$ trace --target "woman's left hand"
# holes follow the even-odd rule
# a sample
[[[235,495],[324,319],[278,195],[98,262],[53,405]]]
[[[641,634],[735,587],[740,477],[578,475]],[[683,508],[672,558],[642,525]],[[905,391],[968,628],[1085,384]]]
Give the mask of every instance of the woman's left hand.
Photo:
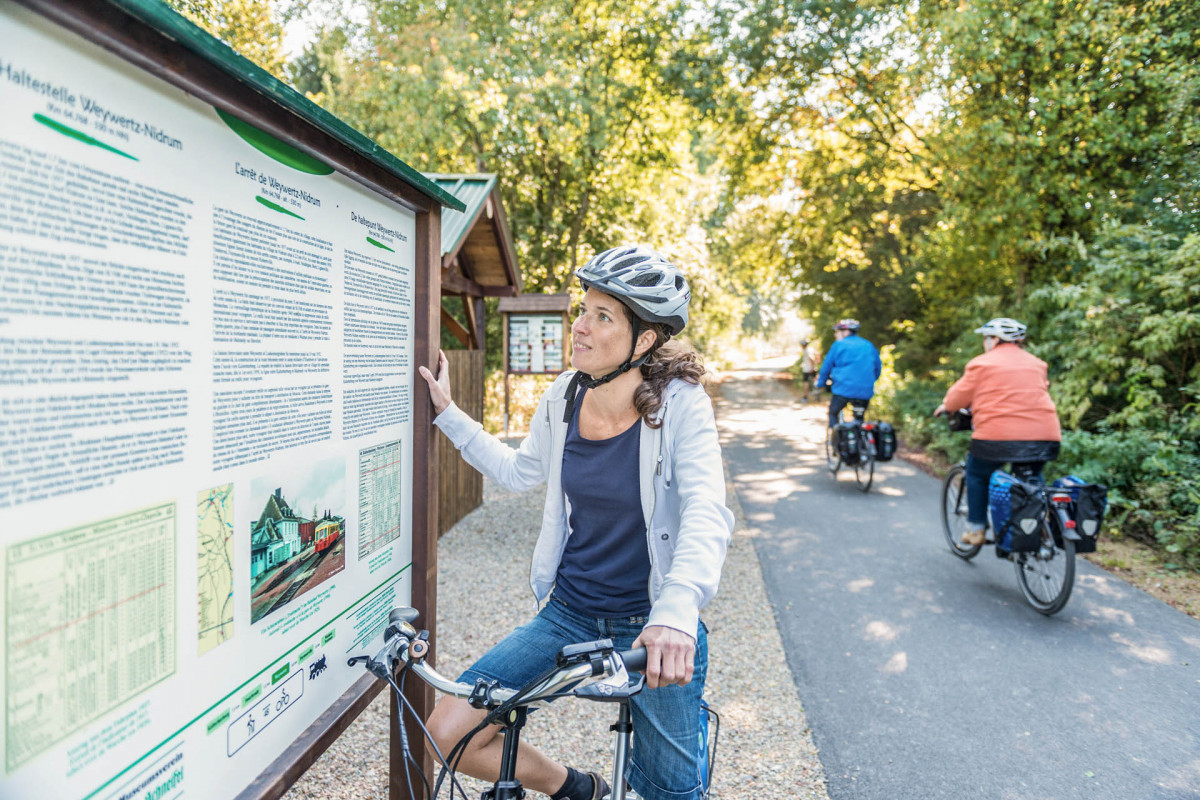
[[[684,685],[692,680],[694,669],[695,643],[694,638],[678,630],[663,626],[652,626],[644,629],[633,643],[633,648],[644,646],[647,650],[647,665],[645,671],[648,686],[653,689],[674,684]]]
[[[440,415],[452,402],[449,374],[448,361],[443,351],[439,350],[438,371],[436,378],[426,366],[418,366],[418,372],[425,380],[428,386],[432,403],[436,414]]]

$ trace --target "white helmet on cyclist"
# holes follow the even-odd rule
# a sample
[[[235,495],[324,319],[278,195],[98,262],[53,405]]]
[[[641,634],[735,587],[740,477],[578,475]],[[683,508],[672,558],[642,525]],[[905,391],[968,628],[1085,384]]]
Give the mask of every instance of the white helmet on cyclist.
[[[593,288],[622,300],[642,321],[664,324],[672,336],[682,332],[688,321],[689,286],[682,272],[656,251],[644,245],[628,245],[607,250],[596,255],[574,273],[585,288]]]
[[[975,333],[997,338],[1001,341],[1017,343],[1024,341],[1027,329],[1025,325],[1011,318],[994,318],[979,328],[975,329]]]
[[[834,331],[839,331],[844,330],[852,333],[856,333],[861,329],[861,324],[857,319],[849,318],[844,318],[835,323],[833,327]]]

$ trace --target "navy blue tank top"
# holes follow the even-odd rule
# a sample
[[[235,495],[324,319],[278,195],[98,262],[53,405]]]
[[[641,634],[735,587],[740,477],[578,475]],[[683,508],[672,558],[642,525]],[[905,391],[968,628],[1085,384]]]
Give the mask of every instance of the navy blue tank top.
[[[597,618],[644,616],[650,612],[648,585],[651,567],[639,486],[640,420],[622,433],[604,440],[588,440],[579,435],[578,418],[584,400],[581,392],[568,428],[562,464],[562,485],[571,506],[570,522],[571,530],[557,573],[554,595],[574,609]]]

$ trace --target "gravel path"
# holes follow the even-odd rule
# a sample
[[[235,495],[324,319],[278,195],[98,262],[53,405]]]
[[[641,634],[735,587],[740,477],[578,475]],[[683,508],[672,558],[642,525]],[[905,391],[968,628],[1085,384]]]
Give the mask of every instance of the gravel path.
[[[721,715],[722,724],[712,795],[717,800],[827,800],[824,775],[783,650],[753,544],[754,527],[748,527],[727,472],[730,506],[738,519],[717,598],[702,614],[710,630],[710,671],[706,699]],[[544,490],[536,489],[518,496],[485,481],[483,504],[442,537],[439,547],[439,671],[454,676],[535,611],[527,582],[528,563],[541,518]],[[383,692],[285,796],[286,800],[387,797],[388,698]],[[605,704],[563,701],[537,713],[522,737],[566,763],[610,773],[612,709]],[[484,785],[464,780],[471,797],[478,797]]]

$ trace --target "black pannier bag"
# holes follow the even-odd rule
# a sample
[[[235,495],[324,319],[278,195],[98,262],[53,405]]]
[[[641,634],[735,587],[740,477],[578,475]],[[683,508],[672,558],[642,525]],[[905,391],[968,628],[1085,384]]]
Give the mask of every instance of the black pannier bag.
[[[1072,474],[1055,480],[1053,486],[1068,490],[1072,496],[1071,516],[1075,523],[1075,528],[1080,537],[1076,542],[1076,553],[1096,552],[1097,539],[1102,526],[1107,504],[1107,488],[1099,484],[1088,484]]]
[[[852,463],[857,461],[859,456],[859,423],[855,421],[840,421],[837,427],[838,448],[841,459],[845,462]]]
[[[893,426],[889,423],[880,421],[873,422],[876,453],[876,460],[882,462],[890,461],[894,457],[896,449],[896,438]]]
[[[1010,552],[1033,552],[1040,548],[1044,522],[1048,513],[1046,501],[1040,486],[1014,479],[1009,489],[1010,515],[1003,529],[997,534],[997,549]]]

